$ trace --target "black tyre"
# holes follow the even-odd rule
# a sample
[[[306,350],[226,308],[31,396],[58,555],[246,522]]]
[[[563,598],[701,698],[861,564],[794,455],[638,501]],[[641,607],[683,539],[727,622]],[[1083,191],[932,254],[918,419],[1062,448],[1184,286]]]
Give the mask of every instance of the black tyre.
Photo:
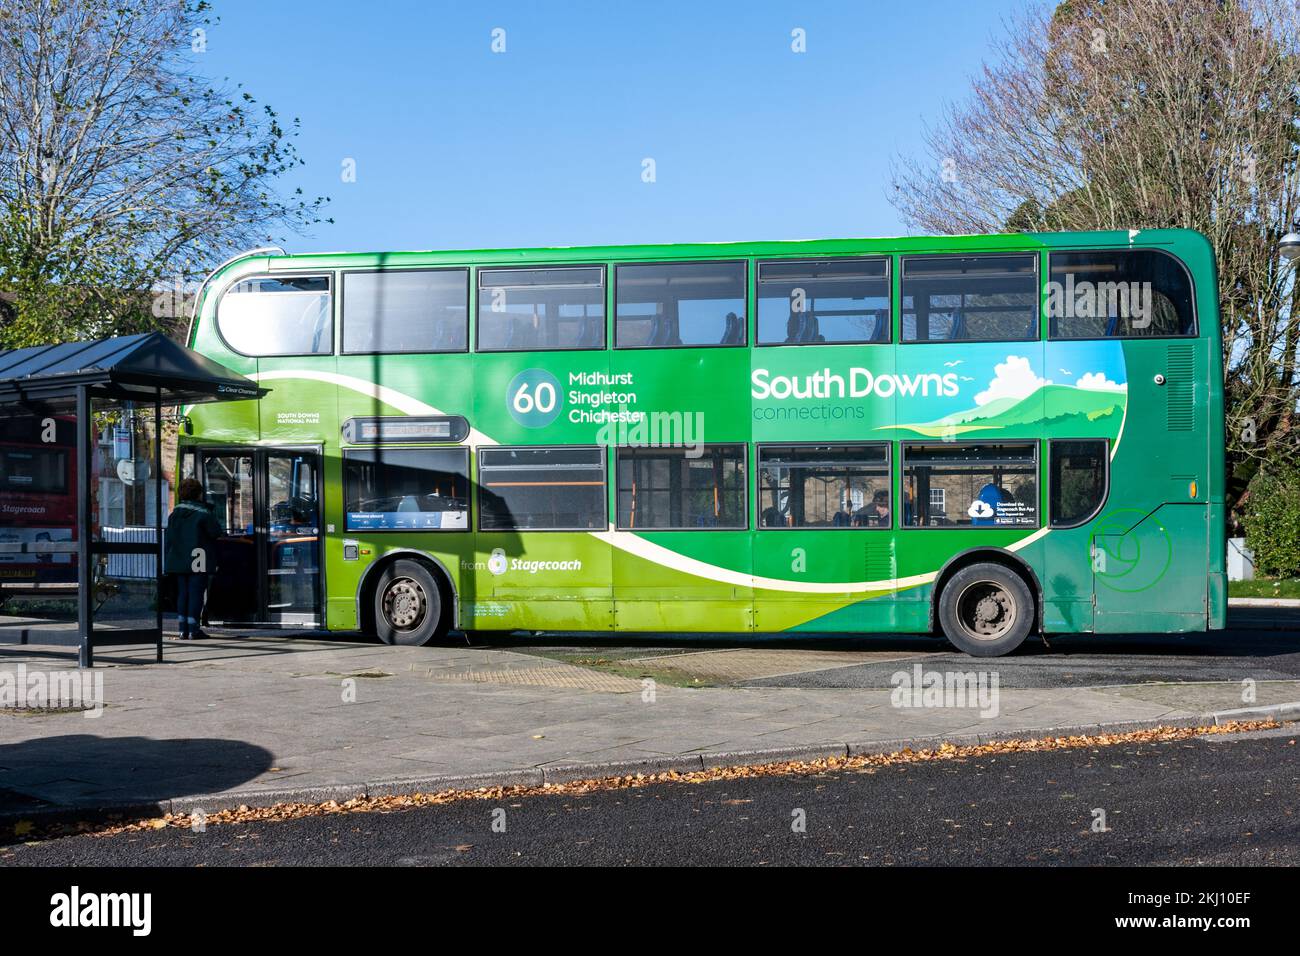
[[[410,560],[397,560],[381,571],[375,590],[373,615],[376,635],[386,644],[408,646],[424,646],[446,632],[441,595],[432,572],[421,562]]]
[[[938,619],[945,636],[958,649],[975,657],[995,657],[1011,653],[1027,638],[1034,624],[1035,600],[1030,589],[1019,575],[1002,565],[993,563],[979,563],[961,569],[946,582],[938,600]]]

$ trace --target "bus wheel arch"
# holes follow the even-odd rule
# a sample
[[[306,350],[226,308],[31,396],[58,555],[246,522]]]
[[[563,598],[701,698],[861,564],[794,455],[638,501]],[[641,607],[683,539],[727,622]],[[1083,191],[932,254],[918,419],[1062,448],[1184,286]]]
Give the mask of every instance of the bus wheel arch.
[[[936,575],[929,611],[929,621],[932,632],[946,637],[960,649],[977,656],[998,656],[1012,651],[1031,633],[1041,633],[1043,593],[1040,581],[1030,566],[1014,553],[1001,548],[976,548],[951,557]],[[1021,621],[1004,640],[993,641],[986,647],[963,639],[954,626],[952,602],[961,596],[955,591],[948,593],[954,579],[964,595],[971,573],[963,574],[973,568],[983,569],[985,573],[973,576],[986,578],[991,594],[1000,601],[1029,605],[1017,609],[1020,616],[1028,615],[1028,626]],[[1005,573],[1007,577],[1001,577],[997,571]],[[945,608],[949,617],[945,621]]]
[[[358,623],[365,632],[379,637],[384,643],[417,646],[426,645],[442,637],[457,624],[457,601],[453,583],[444,565],[432,556],[420,551],[404,550],[386,554],[367,569],[358,588],[357,601]]]

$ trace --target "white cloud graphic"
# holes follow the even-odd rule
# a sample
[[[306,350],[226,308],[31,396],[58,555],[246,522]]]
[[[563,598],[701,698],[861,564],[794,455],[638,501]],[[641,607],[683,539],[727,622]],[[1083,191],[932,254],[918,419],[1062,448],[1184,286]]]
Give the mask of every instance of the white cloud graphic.
[[[1126,391],[1126,385],[1109,380],[1103,372],[1087,372],[1076,381],[1076,387],[1083,389],[1106,391]]]
[[[975,399],[976,404],[982,406],[999,399],[1008,398],[1021,399],[1030,395],[1042,386],[1049,385],[1051,381],[1038,377],[1031,367],[1029,358],[1011,355],[1003,362],[995,365],[995,374],[987,390],[976,394]]]

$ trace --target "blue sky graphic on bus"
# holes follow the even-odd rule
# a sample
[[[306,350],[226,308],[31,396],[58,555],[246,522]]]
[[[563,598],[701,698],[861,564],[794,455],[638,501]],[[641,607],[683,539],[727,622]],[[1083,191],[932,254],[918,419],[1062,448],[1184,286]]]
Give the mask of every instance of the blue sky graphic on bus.
[[[898,409],[899,424],[893,427],[933,437],[996,429],[1040,421],[1061,424],[1063,433],[1071,425],[1085,426],[1074,430],[1079,435],[1116,431],[1127,402],[1127,382],[1121,342],[1104,340],[1095,342],[1025,343],[1024,349],[1004,343],[971,343],[961,349],[961,357],[942,359],[943,375],[954,375],[959,386],[917,403],[918,415],[910,415],[901,400]]]

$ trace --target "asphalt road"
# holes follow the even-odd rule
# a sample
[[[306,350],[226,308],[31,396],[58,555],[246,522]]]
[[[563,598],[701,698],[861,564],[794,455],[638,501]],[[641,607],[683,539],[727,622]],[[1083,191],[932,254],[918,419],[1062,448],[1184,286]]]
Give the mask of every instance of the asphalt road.
[[[1275,731],[1164,743],[930,762],[808,777],[768,777],[701,784],[657,784],[633,790],[528,797],[499,804],[477,800],[397,812],[318,817],[280,822],[211,826],[204,834],[172,829],[99,837],[76,837],[0,850],[0,865],[404,865],[408,866],[637,864],[800,865],[1149,864],[1298,865],[1300,856],[1300,726]],[[1094,809],[1105,810],[1106,832],[1093,832]],[[504,820],[504,832],[494,832],[493,820]]]
[[[1002,688],[1088,687],[1155,682],[1202,682],[1237,681],[1248,677],[1259,681],[1300,679],[1300,609],[1231,608],[1227,630],[1179,635],[1150,634],[1031,637],[1015,654],[985,662],[997,669]],[[826,635],[774,636],[740,639],[722,636],[694,636],[666,642],[661,634],[640,639],[587,637],[581,644],[562,634],[542,637],[502,636],[491,642],[493,646],[565,659],[596,656],[613,660],[697,651],[708,648],[773,647],[873,652],[896,651],[928,653],[927,666],[942,667],[951,660],[957,668],[970,667],[974,659],[958,652],[940,638],[883,634],[867,636]],[[884,660],[745,681],[747,686],[851,688],[888,688],[898,668],[897,660]]]
[[[1258,680],[1300,680],[1300,621],[1293,630],[1234,629],[1189,635],[1084,635],[1031,640],[1017,653],[995,661],[1002,687],[1080,687],[1176,681],[1204,682],[1235,681],[1248,677]],[[827,687],[888,687],[897,662],[881,662],[753,681],[754,686]],[[940,645],[929,667],[944,666],[933,661],[953,660],[956,666],[969,666],[973,659]]]

